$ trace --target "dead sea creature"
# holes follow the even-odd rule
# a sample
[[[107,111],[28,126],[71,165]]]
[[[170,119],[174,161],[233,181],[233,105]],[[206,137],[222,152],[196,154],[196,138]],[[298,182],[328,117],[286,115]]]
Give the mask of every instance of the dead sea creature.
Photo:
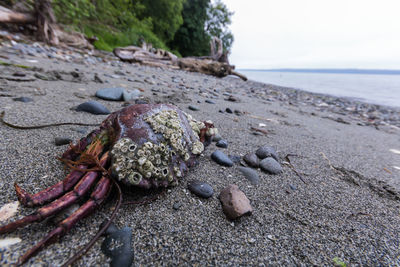
[[[24,263],[46,246],[57,240],[64,235],[80,220],[98,208],[110,192],[114,182],[120,195],[120,189],[118,185],[141,187],[146,189],[173,186],[177,185],[189,168],[195,164],[196,157],[200,155],[217,130],[211,121],[200,122],[194,119],[189,115],[172,105],[164,104],[136,104],[113,113],[95,130],[67,150],[60,159],[73,169],[64,180],[36,194],[29,194],[15,184],[16,193],[20,202],[24,205],[30,207],[52,202],[23,218],[0,227],[0,234],[7,233],[31,223],[41,221],[60,212],[90,194],[89,199],[82,206],[66,219],[60,222],[58,226],[19,259],[19,264]],[[93,244],[99,234],[89,244],[80,255]],[[99,233],[111,223],[111,218],[108,225],[104,226]],[[111,217],[115,216],[116,209]],[[74,262],[70,260],[68,264]]]

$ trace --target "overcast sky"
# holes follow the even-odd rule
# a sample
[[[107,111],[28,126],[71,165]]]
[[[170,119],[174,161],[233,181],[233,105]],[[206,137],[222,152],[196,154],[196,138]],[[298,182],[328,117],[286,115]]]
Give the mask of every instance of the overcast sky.
[[[230,57],[230,62],[240,68],[377,68],[400,69],[400,0],[223,0],[229,9],[234,12],[232,25],[230,26],[235,38]]]

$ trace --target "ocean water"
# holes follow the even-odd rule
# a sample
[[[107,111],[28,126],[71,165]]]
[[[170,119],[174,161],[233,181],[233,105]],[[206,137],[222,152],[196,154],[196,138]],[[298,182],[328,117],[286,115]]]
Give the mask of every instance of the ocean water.
[[[245,75],[251,80],[271,84],[299,89],[311,92],[319,93],[342,97],[347,97],[364,102],[389,106],[400,107],[400,75],[376,74],[367,73],[365,74],[344,72],[340,73],[314,72],[304,72],[256,70],[237,70]]]

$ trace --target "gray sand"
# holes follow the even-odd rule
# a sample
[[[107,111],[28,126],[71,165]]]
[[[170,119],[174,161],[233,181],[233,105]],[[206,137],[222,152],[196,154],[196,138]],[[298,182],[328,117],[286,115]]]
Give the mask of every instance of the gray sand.
[[[400,226],[399,209],[400,169],[400,155],[393,153],[389,149],[400,149],[400,131],[393,127],[385,131],[369,126],[359,126],[355,117],[340,116],[351,124],[344,124],[323,117],[339,115],[319,110],[308,104],[290,104],[286,101],[266,101],[248,92],[260,90],[266,86],[253,82],[245,82],[231,77],[220,79],[205,75],[119,63],[112,65],[104,63],[89,66],[48,59],[8,55],[13,62],[53,70],[71,71],[76,68],[87,77],[88,82],[49,81],[17,82],[0,79],[0,111],[6,111],[6,121],[20,125],[34,125],[65,122],[99,123],[107,117],[72,111],[72,107],[91,99],[97,100],[113,111],[122,108],[123,102],[101,101],[93,97],[97,89],[121,85],[129,89],[142,88],[144,96],[152,102],[171,102],[200,120],[211,119],[229,144],[224,153],[242,156],[264,144],[275,146],[282,161],[287,154],[296,154],[289,159],[302,178],[305,184],[289,166],[284,164],[284,173],[277,175],[267,175],[259,170],[260,184],[255,186],[242,176],[237,167],[221,167],[210,159],[210,155],[216,148],[214,143],[209,146],[199,162],[179,184],[151,203],[137,206],[123,205],[115,221],[118,227],[130,226],[133,230],[134,266],[163,265],[285,265],[332,265],[335,256],[349,265],[378,266],[400,265]],[[0,125],[0,206],[16,200],[13,184],[17,182],[29,192],[36,192],[62,179],[66,173],[61,163],[56,158],[67,148],[54,146],[54,137],[68,137],[77,140],[95,127],[65,126],[31,130],[19,130]],[[76,252],[98,231],[100,223],[110,216],[116,199],[111,198],[96,213],[80,222],[69,234],[31,259],[27,265],[60,265]],[[28,226],[1,237],[20,237],[22,242],[0,250],[1,264],[12,264],[32,245],[55,226],[50,221]],[[217,196],[227,184],[237,184],[250,200],[254,210],[253,214],[233,222],[226,219]],[[189,193],[186,182],[196,178],[213,186],[215,193],[211,199],[203,200]],[[78,262],[78,266],[103,266],[109,261],[100,250],[102,239]],[[265,123],[268,135],[253,135],[249,127],[259,127],[259,123]],[[1,76],[9,76],[19,68],[0,66]],[[245,112],[241,116],[218,112],[228,107]],[[30,213],[33,209],[21,207],[18,212],[10,221]],[[104,73],[113,74],[117,70],[129,73],[117,79],[105,77]],[[35,100],[29,103],[15,102],[12,97],[29,96]],[[223,93],[233,93],[241,102],[227,102]],[[94,72],[109,83],[93,83]],[[132,201],[142,198],[128,193],[123,201]],[[205,99],[214,94],[216,105],[205,103]],[[200,111],[189,111],[189,104],[198,106]],[[172,208],[175,202],[183,204],[178,211]],[[37,59],[39,63],[29,63],[25,59]],[[128,77],[143,82],[129,82]],[[31,70],[21,70],[31,75]]]

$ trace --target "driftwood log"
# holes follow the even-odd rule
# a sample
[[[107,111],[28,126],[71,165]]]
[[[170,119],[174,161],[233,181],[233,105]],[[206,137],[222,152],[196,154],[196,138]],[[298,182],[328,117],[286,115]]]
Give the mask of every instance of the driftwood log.
[[[0,6],[0,23],[25,24],[35,25],[37,29],[36,33],[37,39],[53,46],[71,46],[81,48],[93,49],[93,47],[83,34],[75,32],[65,32],[61,26],[57,24],[50,0],[35,0],[34,5],[34,10],[30,12],[27,11],[21,12],[16,11]]]
[[[152,66],[165,68],[180,69],[193,72],[198,72],[219,77],[224,77],[230,75],[235,75],[246,81],[247,77],[235,71],[234,66],[229,64],[227,57],[227,52],[223,54],[222,41],[218,38],[213,38],[211,41],[211,55],[202,57],[191,57],[179,58],[172,53],[161,49],[155,49],[150,45],[142,42],[142,47],[132,46],[121,48],[115,48],[113,53],[124,62],[137,63]]]

